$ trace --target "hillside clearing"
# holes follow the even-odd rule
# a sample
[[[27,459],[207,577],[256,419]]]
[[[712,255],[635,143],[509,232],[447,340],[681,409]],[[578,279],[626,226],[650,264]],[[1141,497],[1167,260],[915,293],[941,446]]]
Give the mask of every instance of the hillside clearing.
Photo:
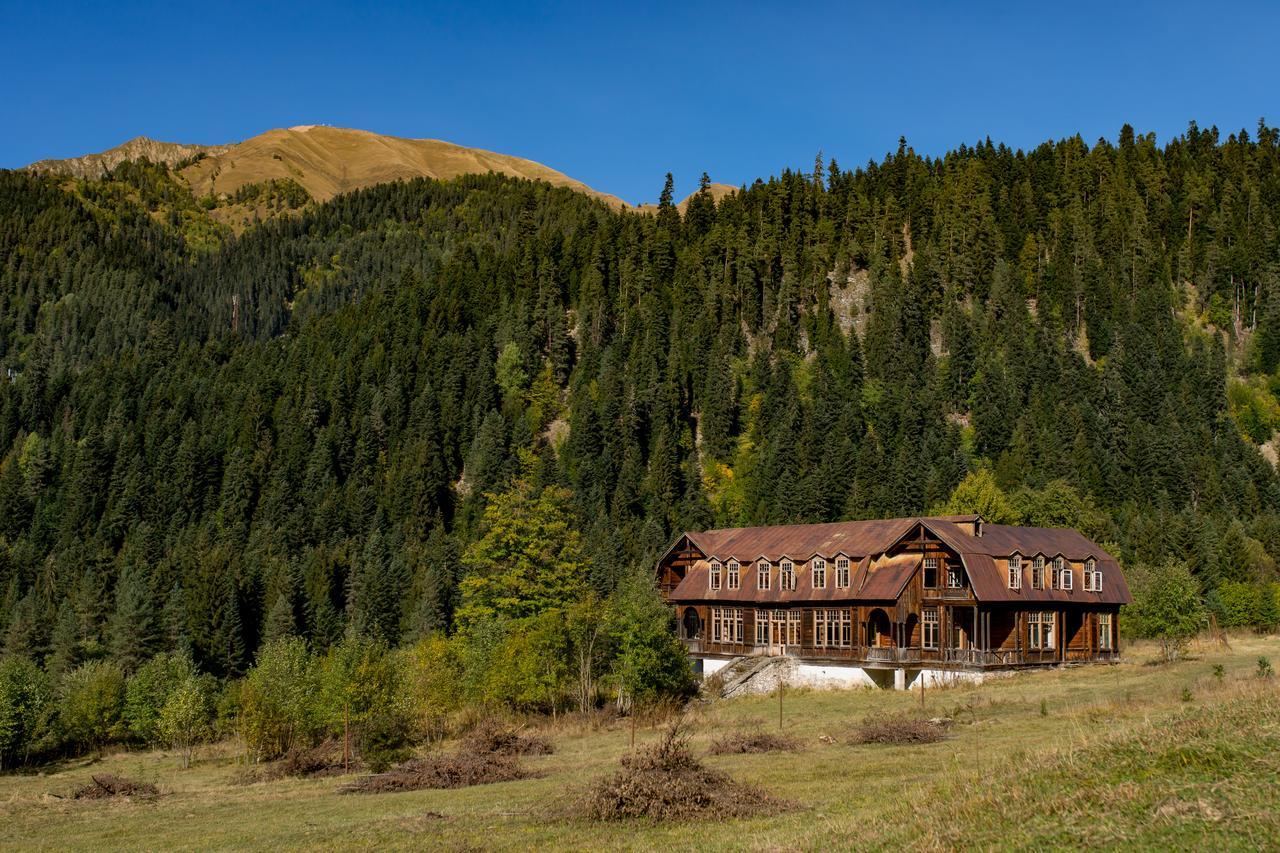
[[[1236,637],[1231,648],[1193,648],[1194,659],[1166,666],[1147,665],[1155,648],[1135,645],[1124,664],[1024,673],[984,685],[926,693],[926,713],[954,719],[948,738],[934,744],[850,745],[849,735],[866,717],[917,712],[919,696],[876,690],[785,693],[783,732],[803,744],[803,751],[757,755],[707,756],[709,745],[727,732],[777,729],[777,697],[757,697],[696,706],[686,715],[692,752],[709,767],[799,805],[795,811],[718,823],[637,823],[625,829],[571,817],[592,783],[615,771],[631,736],[625,719],[600,730],[572,722],[543,726],[538,732],[554,742],[555,754],[522,758],[537,778],[455,790],[415,791],[380,797],[340,796],[341,778],[292,779],[245,785],[234,743],[209,746],[191,771],[179,771],[177,756],[158,752],[114,754],[94,763],[77,761],[41,774],[0,777],[0,846],[33,848],[55,839],[58,848],[102,850],[146,846],[167,848],[302,847],[589,848],[801,848],[919,846],[925,847],[1127,845],[1167,847],[1257,848],[1280,836],[1280,693],[1277,680],[1256,677],[1258,657],[1280,660],[1280,638]],[[95,776],[110,772],[158,785],[163,796],[155,800],[78,802],[64,798]],[[637,731],[638,747],[662,737],[661,725]],[[1214,663],[1225,667],[1221,681],[1213,675]]]

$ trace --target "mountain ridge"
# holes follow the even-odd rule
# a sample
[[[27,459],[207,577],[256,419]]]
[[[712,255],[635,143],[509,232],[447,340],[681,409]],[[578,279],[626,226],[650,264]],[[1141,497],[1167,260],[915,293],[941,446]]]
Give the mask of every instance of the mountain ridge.
[[[178,172],[196,196],[232,197],[245,187],[275,181],[293,180],[319,203],[339,194],[386,182],[420,177],[447,180],[463,175],[491,172],[550,183],[597,198],[615,209],[652,212],[657,205],[633,205],[534,160],[431,138],[407,138],[358,129],[315,125],[299,125],[287,128],[275,128],[236,143],[210,145],[164,142],[140,135],[106,151],[61,159],[43,159],[25,167],[34,172],[67,175],[83,179],[99,179],[122,162],[144,158],[171,167],[183,166]],[[711,185],[716,201],[738,189],[726,184]],[[688,197],[678,205],[682,211],[687,207]]]

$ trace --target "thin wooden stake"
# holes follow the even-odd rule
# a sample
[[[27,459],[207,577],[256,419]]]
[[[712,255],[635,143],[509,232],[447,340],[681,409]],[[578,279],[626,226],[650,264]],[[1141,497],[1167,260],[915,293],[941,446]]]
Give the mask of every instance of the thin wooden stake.
[[[349,703],[344,705],[344,745],[343,758],[344,772],[349,772],[351,746],[350,742],[349,721]]]
[[[781,731],[783,727],[783,701],[784,683],[780,680],[778,684],[778,714],[779,730]]]

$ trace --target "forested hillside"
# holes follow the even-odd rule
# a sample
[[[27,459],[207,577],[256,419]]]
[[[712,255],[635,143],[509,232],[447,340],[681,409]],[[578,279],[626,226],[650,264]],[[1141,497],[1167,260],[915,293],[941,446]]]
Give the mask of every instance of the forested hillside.
[[[1021,153],[987,142],[928,160],[907,148],[854,171],[830,162],[758,182],[720,200],[695,195],[681,216],[667,187],[655,215],[619,212],[570,190],[492,175],[380,185],[280,216],[235,236],[217,226],[162,166],[124,165],[99,183],[0,172],[0,635],[6,653],[38,660],[54,675],[105,656],[129,670],[157,651],[188,646],[199,668],[220,677],[243,674],[264,637],[296,633],[321,650],[350,631],[394,644],[457,628],[455,613],[477,622],[538,610],[512,604],[500,557],[475,546],[503,520],[490,507],[565,516],[582,537],[573,559],[599,597],[648,572],[661,549],[680,528],[903,515],[961,502],[994,520],[1073,525],[1112,545],[1127,565],[1183,560],[1221,620],[1275,621],[1275,559],[1280,556],[1280,481],[1259,448],[1280,425],[1273,389],[1280,385],[1280,159],[1274,127],[1224,137],[1194,127],[1162,148],[1126,127],[1115,144],[1068,139]]]

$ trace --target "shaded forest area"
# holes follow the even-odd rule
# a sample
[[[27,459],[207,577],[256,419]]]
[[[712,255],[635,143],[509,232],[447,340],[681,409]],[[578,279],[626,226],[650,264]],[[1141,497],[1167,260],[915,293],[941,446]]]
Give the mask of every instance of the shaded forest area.
[[[811,172],[787,171],[715,203],[704,190],[679,213],[668,182],[655,215],[619,213],[572,191],[494,175],[380,185],[268,220],[234,237],[163,166],[127,163],[99,183],[0,171],[0,633],[5,654],[39,663],[55,680],[87,663],[109,659],[129,673],[158,652],[185,648],[200,671],[224,679],[245,674],[264,640],[299,635],[320,653],[350,634],[393,646],[533,617],[591,593],[604,599],[633,587],[680,528],[908,515],[966,500],[994,521],[1071,525],[1112,546],[1127,566],[1179,563],[1194,577],[1203,601],[1226,625],[1275,623],[1280,481],[1260,449],[1280,426],[1280,166],[1275,128],[1227,136],[1193,126],[1163,147],[1125,127],[1116,143],[1071,138],[1023,152],[986,142],[930,160],[907,148],[851,172],[818,157]],[[539,530],[577,529],[573,553],[517,571],[494,531],[494,501],[533,513]],[[559,601],[537,594],[548,578],[568,590]]]

